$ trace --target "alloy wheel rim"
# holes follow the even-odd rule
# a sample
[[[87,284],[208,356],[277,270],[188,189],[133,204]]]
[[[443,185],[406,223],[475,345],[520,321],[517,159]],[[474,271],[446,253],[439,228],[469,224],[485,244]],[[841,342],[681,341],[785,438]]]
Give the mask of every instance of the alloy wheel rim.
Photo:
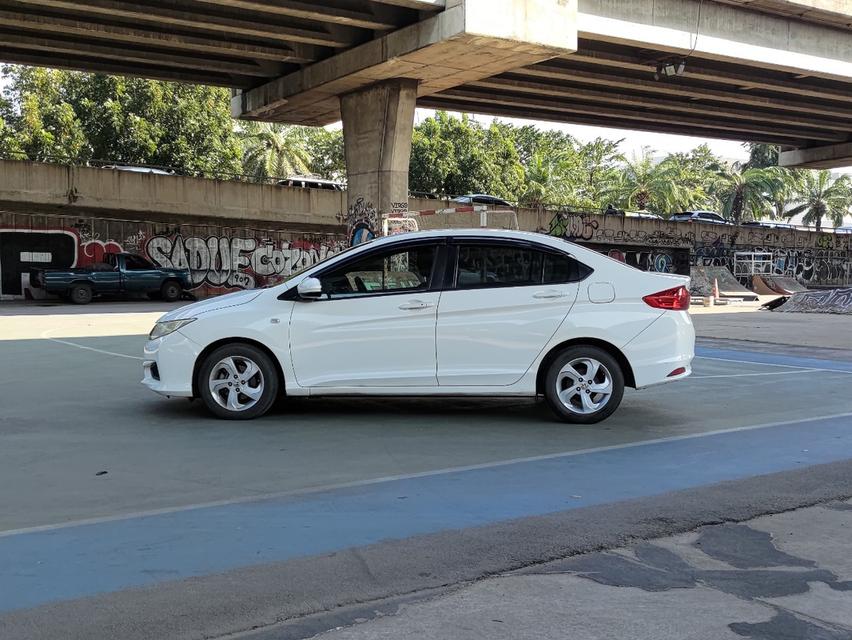
[[[264,392],[264,378],[262,372],[257,364],[249,358],[241,356],[231,356],[223,359],[216,363],[211,371],[208,382],[209,392],[216,403],[223,408],[230,411],[239,412],[249,409],[257,404]]]
[[[613,380],[611,374],[604,364],[593,358],[586,357],[573,359],[562,368],[556,378],[556,393],[563,406],[573,413],[581,415],[590,415],[603,409],[608,403],[612,396],[613,390]]]

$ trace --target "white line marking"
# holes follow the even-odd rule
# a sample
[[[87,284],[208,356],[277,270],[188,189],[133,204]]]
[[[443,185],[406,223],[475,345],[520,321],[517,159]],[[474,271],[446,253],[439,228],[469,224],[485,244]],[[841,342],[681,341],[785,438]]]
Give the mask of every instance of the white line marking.
[[[692,376],[688,379],[702,379],[725,378],[752,377],[777,376],[782,375],[795,375],[808,372],[816,372],[827,371],[820,369],[808,369],[804,370],[787,371],[777,372],[744,373],[740,374],[729,374]]]
[[[462,472],[488,469],[527,463],[574,457],[587,454],[642,447],[652,445],[709,437],[710,436],[741,432],[841,418],[852,418],[852,412],[842,413],[731,428],[634,442],[519,458],[406,474],[387,476],[370,479],[311,487],[280,492],[260,494],[216,501],[171,507],[110,516],[106,516],[4,531],[0,531],[0,538],[87,525],[99,524],[208,508],[264,501],[351,488],[365,487],[397,481],[424,478]]]
[[[813,371],[826,372],[832,372],[852,374],[852,371],[842,370],[844,369],[819,368],[807,367],[795,365],[771,363],[734,359],[703,356],[695,356],[696,359],[701,359],[725,362],[776,367],[788,368],[792,369]]]
[[[89,351],[111,356],[144,361],[143,357],[129,355],[91,347],[68,341],[50,337],[48,334],[55,330],[53,329],[42,332],[41,338],[54,342],[70,346]]]

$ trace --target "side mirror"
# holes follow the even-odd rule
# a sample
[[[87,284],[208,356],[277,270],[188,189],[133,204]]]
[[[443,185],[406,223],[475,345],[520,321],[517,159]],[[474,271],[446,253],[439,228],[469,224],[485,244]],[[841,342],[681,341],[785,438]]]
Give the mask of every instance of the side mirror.
[[[309,277],[302,280],[297,286],[297,292],[300,298],[306,300],[315,300],[320,298],[323,294],[322,285],[319,279],[311,277]]]

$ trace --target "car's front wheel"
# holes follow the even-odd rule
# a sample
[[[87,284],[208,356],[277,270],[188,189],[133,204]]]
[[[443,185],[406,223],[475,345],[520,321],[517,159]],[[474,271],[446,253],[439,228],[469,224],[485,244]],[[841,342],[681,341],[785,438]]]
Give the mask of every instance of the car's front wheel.
[[[545,397],[548,404],[557,417],[566,422],[584,424],[591,424],[599,422],[610,416],[617,408],[622,400],[624,389],[624,375],[620,365],[607,351],[595,346],[577,345],[565,349],[551,364],[546,374],[545,387]]]
[[[262,350],[252,345],[241,343],[232,343],[217,348],[206,357],[198,369],[196,383],[198,391],[206,407],[216,416],[225,419],[245,420],[258,417],[266,413],[273,405],[278,395],[279,384],[278,373],[270,357]]]

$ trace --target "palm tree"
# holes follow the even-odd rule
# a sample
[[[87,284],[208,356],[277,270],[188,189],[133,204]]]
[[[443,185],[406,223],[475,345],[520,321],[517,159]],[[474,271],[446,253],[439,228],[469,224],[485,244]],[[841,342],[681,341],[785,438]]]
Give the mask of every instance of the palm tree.
[[[794,202],[802,180],[802,172],[778,167],[774,167],[766,170],[774,172],[777,178],[773,183],[767,194],[767,198],[769,206],[769,218],[775,220],[789,217],[787,211]]]
[[[258,122],[250,122],[243,125],[240,135],[244,145],[243,158],[245,172],[255,178],[261,180],[272,177],[285,177],[289,175],[309,173],[310,155],[306,146],[305,139],[298,127],[278,123]]]
[[[769,194],[773,189],[779,179],[777,172],[771,169],[751,168],[744,169],[738,162],[734,165],[721,171],[713,187],[714,194],[718,197],[722,205],[723,216],[730,219],[736,224],[740,224],[745,214],[754,219],[762,218],[767,212],[769,205]]]
[[[627,161],[620,176],[619,183],[615,190],[620,204],[626,208],[635,208],[641,211],[648,209],[661,213],[669,213],[676,209],[683,209],[704,198],[703,191],[685,184],[682,178],[679,164],[671,158],[655,164],[650,148],[645,147],[640,156]]]
[[[828,218],[835,227],[841,226],[844,218],[849,213],[852,206],[852,181],[848,175],[833,177],[830,171],[826,170],[803,172],[796,200],[799,204],[785,213],[789,217],[805,213],[803,220],[804,224],[816,226],[817,231],[821,230],[823,218]]]

